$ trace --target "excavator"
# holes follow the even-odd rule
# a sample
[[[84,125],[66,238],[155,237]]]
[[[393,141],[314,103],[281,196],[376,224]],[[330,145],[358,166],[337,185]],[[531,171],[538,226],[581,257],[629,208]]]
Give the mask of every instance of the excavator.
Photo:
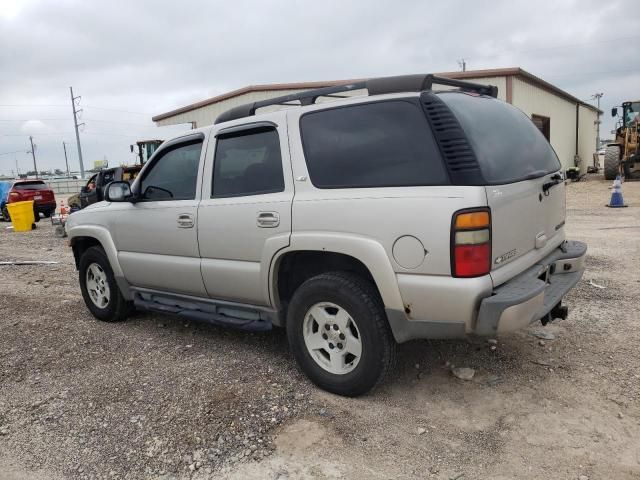
[[[606,180],[613,180],[619,175],[623,176],[627,179],[631,178],[634,172],[640,169],[640,100],[623,102],[622,107],[613,107],[611,113],[613,118],[618,115],[618,108],[622,108],[622,114],[618,121],[616,129],[611,133],[615,134],[615,141],[608,144],[605,150],[604,167],[604,175]]]

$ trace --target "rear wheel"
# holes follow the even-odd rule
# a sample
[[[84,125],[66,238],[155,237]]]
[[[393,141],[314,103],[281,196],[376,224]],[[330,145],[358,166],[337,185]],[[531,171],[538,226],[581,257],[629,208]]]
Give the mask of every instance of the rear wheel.
[[[356,396],[366,393],[382,381],[394,365],[396,345],[390,330],[382,303],[374,286],[360,277],[346,272],[333,272],[319,275],[307,280],[295,292],[289,306],[287,320],[287,333],[292,352],[304,373],[318,386],[333,393],[348,396]]]
[[[79,280],[83,298],[87,307],[97,319],[108,322],[124,321],[133,309],[132,304],[123,297],[118,287],[107,257],[103,249],[97,245],[86,250],[81,257],[79,264]]]
[[[8,208],[6,206],[2,207],[1,212],[2,220],[6,222],[10,222],[11,220],[9,215]]]
[[[604,176],[606,180],[614,180],[620,172],[620,147],[616,145],[606,147],[604,159]]]

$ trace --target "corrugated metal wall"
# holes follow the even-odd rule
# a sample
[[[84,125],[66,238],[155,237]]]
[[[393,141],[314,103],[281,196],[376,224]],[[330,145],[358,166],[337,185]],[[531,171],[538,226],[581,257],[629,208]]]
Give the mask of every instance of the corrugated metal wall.
[[[583,106],[580,106],[579,113],[579,123],[578,146],[579,154],[582,160],[580,166],[582,172],[586,172],[587,167],[593,165],[593,155],[596,151],[597,124],[596,123],[598,117],[597,113],[593,110]],[[600,165],[601,169],[604,165]]]
[[[513,104],[519,108],[530,117],[534,114],[550,118],[550,142],[559,157],[564,169],[574,166],[576,123],[576,104],[522,80],[513,78]]]

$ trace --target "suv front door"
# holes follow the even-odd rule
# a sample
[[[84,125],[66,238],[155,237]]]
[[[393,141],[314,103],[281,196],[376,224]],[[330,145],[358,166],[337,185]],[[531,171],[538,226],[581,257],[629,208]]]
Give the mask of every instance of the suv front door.
[[[201,163],[205,138],[204,134],[194,134],[169,142],[159,150],[134,184],[133,189],[138,198],[136,203],[126,203],[113,223],[113,230],[120,264],[126,279],[132,286],[205,297],[206,293],[201,275],[196,223],[200,193]]]
[[[293,187],[287,138],[285,129],[270,122],[260,122],[247,125],[224,128],[216,133],[216,148],[210,148],[203,183],[203,198],[198,211],[198,237],[202,262],[202,275],[208,295],[213,298],[264,306],[269,305],[268,276],[271,259],[278,250],[289,245],[291,229],[291,205],[293,197]]]

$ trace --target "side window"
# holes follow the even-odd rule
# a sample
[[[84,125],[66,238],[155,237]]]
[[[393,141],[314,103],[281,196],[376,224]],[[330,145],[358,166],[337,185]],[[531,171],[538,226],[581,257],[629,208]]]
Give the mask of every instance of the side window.
[[[441,156],[423,112],[419,106],[408,101],[385,101],[330,109],[304,114],[300,122],[305,157],[312,184],[318,188],[355,188],[436,185],[447,184],[448,180]]]
[[[153,164],[142,180],[140,189],[143,199],[152,201],[167,200],[191,200],[195,198],[198,171],[202,146],[202,140],[179,145],[164,152]]]
[[[218,198],[264,194],[284,191],[284,181],[278,132],[274,128],[245,131],[234,135],[218,137],[216,147],[212,188],[212,198]]]

